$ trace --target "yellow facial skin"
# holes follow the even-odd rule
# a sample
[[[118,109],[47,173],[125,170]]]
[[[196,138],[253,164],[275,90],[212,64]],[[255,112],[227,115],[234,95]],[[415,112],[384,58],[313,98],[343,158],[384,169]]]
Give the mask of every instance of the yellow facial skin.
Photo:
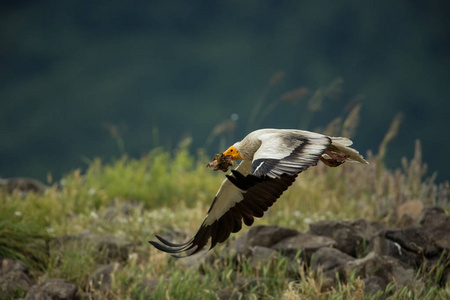
[[[234,159],[242,160],[244,159],[240,156],[240,152],[233,146],[231,146],[224,152],[222,153],[225,155],[230,156]]]

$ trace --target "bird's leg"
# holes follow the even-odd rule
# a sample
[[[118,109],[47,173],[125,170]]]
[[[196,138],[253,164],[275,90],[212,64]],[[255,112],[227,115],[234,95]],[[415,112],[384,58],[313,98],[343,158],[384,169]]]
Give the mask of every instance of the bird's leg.
[[[336,167],[344,163],[345,161],[349,156],[347,155],[342,155],[335,152],[332,152],[328,150],[327,149],[324,153],[328,158],[323,157],[325,156],[321,156],[320,159],[323,163],[330,167]]]

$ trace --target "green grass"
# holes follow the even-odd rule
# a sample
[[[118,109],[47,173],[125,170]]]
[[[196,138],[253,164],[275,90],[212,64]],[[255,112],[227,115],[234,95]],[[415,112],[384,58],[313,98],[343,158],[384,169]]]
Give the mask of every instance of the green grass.
[[[31,267],[33,276],[39,281],[49,278],[65,278],[75,283],[82,289],[88,285],[88,277],[96,269],[95,257],[88,256],[89,249],[74,247],[63,247],[49,256],[45,243],[55,237],[88,231],[127,239],[137,246],[128,261],[114,275],[113,289],[108,296],[112,299],[145,299],[145,280],[162,279],[155,290],[154,299],[199,299],[216,299],[216,292],[222,289],[235,289],[239,281],[248,299],[363,299],[363,280],[355,278],[328,291],[323,291],[321,279],[298,268],[298,281],[293,281],[286,260],[281,259],[259,268],[251,266],[249,262],[244,262],[240,271],[235,270],[232,265],[206,265],[201,272],[188,266],[153,248],[147,242],[156,233],[176,231],[180,240],[192,235],[200,224],[223,177],[222,173],[215,173],[204,166],[210,160],[200,153],[196,159],[184,146],[173,153],[156,149],[140,160],[125,156],[109,164],[104,164],[98,160],[93,161],[85,174],[75,171],[64,177],[58,186],[54,186],[43,194],[25,194],[0,192],[1,213],[0,232],[0,255],[22,260]],[[424,178],[424,166],[421,160],[420,144],[416,144],[416,155],[411,160],[403,162],[403,169],[392,171],[386,169],[377,156],[369,155],[370,165],[345,164],[337,169],[319,165],[301,174],[294,184],[256,224],[275,224],[303,230],[308,230],[308,224],[321,219],[337,219],[352,220],[360,218],[380,221],[389,226],[395,223],[396,209],[400,204],[411,199],[418,199],[428,205],[440,204],[449,209],[447,196],[442,191],[447,188],[445,184],[437,185],[432,178]],[[417,286],[392,288],[391,299],[447,298],[450,294],[449,286],[442,288],[419,281]],[[439,278],[442,274],[443,268],[432,271],[429,276]],[[223,246],[219,246],[215,251],[219,254]],[[127,205],[127,214],[120,212]],[[253,278],[252,282],[245,282],[246,278]]]
[[[19,211],[17,210],[15,205],[2,205],[0,212],[0,257],[4,257],[21,260],[34,269],[40,271],[45,270],[46,261],[48,260],[48,252],[46,244],[49,237],[44,229],[31,221],[23,220]]]
[[[154,234],[175,233],[177,241],[185,240],[193,235],[201,223],[224,176],[223,172],[214,172],[204,166],[212,159],[200,151],[193,153],[189,152],[190,139],[185,139],[173,153],[158,147],[138,160],[125,155],[109,164],[97,159],[93,160],[84,174],[77,170],[71,172],[42,194],[8,193],[0,188],[0,256],[19,259],[31,267],[31,275],[39,282],[49,278],[63,278],[76,283],[82,293],[90,286],[89,277],[99,264],[97,256],[91,254],[93,245],[73,244],[49,251],[49,245],[59,237],[89,232],[126,239],[136,245],[126,262],[122,262],[112,279],[112,290],[106,294],[100,290],[89,291],[101,299],[148,299],[146,288],[155,284],[154,299],[217,299],[216,293],[221,290],[237,293],[244,292],[247,299],[364,299],[364,282],[355,276],[345,284],[340,284],[333,289],[324,291],[322,279],[305,269],[300,261],[294,268],[286,259],[277,259],[263,266],[252,266],[250,261],[243,261],[238,271],[232,262],[227,260],[204,265],[200,270],[181,260],[176,260],[150,246],[147,241],[154,238]],[[397,208],[406,201],[418,200],[427,205],[439,205],[449,210],[449,183],[435,184],[433,175],[426,177],[426,167],[422,160],[420,143],[416,142],[414,158],[402,160],[402,169],[388,170],[384,164],[389,141],[396,135],[401,119],[401,114],[394,119],[376,154],[367,154],[370,165],[345,164],[337,168],[329,168],[321,164],[302,173],[291,187],[261,219],[257,219],[255,224],[275,224],[306,232],[310,223],[325,219],[353,220],[363,218],[392,226],[397,222]],[[300,88],[287,93],[268,103],[267,97],[277,82],[273,80],[263,93],[247,127],[254,128],[265,117],[276,107],[288,102],[310,112],[304,122],[309,123],[319,113],[324,103],[339,93],[342,80],[336,80],[326,87],[311,91]],[[430,282],[424,282],[419,278],[414,286],[389,285],[387,291],[390,299],[445,299],[450,297],[450,286],[438,287],[432,283],[442,277],[442,267],[430,271],[426,276]],[[361,106],[357,104],[350,107],[346,117],[338,117],[320,132],[331,135],[352,136],[357,125]],[[224,141],[222,137],[230,132],[213,133],[212,139]],[[220,244],[213,251],[218,257],[225,246]],[[384,299],[380,295],[374,295],[369,299]],[[239,236],[241,232],[231,236],[229,241]],[[311,96],[307,102],[305,94]],[[262,107],[269,107],[261,113]]]

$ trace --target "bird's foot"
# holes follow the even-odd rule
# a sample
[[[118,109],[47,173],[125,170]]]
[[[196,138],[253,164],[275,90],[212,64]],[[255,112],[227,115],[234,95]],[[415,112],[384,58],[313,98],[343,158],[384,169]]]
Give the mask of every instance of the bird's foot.
[[[320,158],[321,161],[326,165],[330,167],[335,167],[339,166],[345,162],[345,160],[350,156],[346,155],[343,155],[333,152],[327,150],[324,153]]]

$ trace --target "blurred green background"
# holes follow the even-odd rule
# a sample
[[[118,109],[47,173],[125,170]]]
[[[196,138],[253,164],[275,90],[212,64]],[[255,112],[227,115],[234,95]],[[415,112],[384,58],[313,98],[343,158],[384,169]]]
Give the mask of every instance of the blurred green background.
[[[243,137],[249,130],[265,127],[314,129],[323,128],[338,116],[348,112],[348,103],[362,103],[360,124],[353,139],[357,149],[364,154],[369,150],[376,151],[394,116],[403,111],[403,120],[398,136],[389,144],[387,164],[392,168],[400,166],[401,157],[412,157],[416,138],[422,141],[424,161],[429,163],[430,171],[438,171],[438,181],[448,180],[450,173],[447,155],[450,150],[449,128],[450,94],[450,1],[195,1],[85,1],[2,1],[0,16],[0,144],[0,177],[28,176],[44,180],[50,171],[54,179],[75,168],[85,168],[92,158],[101,157],[106,160],[119,157],[125,152],[138,158],[157,145],[172,149],[186,136],[192,136],[192,150],[203,147],[212,155],[225,145]],[[334,82],[340,82],[336,96],[322,103],[319,112],[312,114],[302,103],[278,102],[286,92],[301,88],[311,97]],[[239,117],[235,128],[211,134],[214,127],[232,116]],[[252,121],[255,114],[270,107],[267,117]],[[260,103],[261,110],[253,108]]]

